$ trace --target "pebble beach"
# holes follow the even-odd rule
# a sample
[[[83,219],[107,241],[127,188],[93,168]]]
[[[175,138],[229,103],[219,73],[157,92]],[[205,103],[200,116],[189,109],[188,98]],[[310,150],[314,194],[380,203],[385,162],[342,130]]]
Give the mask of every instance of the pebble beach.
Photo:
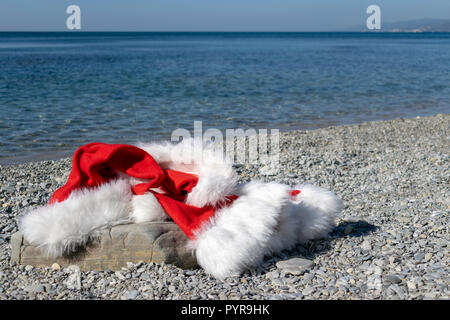
[[[28,208],[46,204],[54,191],[65,183],[71,169],[71,159],[67,159],[0,166],[0,300],[34,299],[268,299],[449,299],[450,270],[449,239],[450,184],[449,153],[450,114],[439,114],[435,116],[372,122],[304,131],[289,131],[280,134],[280,168],[275,176],[261,176],[257,165],[244,165],[236,167],[241,182],[254,179],[273,180],[292,185],[307,182],[332,190],[344,200],[344,209],[329,237],[306,244],[265,259],[263,264],[239,276],[217,281],[200,269],[184,270],[168,264],[132,263],[118,271],[113,270],[81,272],[75,265],[64,269],[58,265],[39,268],[11,263],[10,236],[18,230],[16,221]]]

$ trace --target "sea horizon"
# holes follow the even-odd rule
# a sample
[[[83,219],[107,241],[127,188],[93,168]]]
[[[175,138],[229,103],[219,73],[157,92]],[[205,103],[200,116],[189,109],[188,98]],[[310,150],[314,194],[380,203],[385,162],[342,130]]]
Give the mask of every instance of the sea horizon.
[[[373,30],[349,31],[338,31],[334,30],[324,31],[257,31],[207,31],[194,31],[196,30],[188,31],[184,30],[180,31],[141,31],[137,30],[133,31],[118,31],[110,30],[106,31],[96,30],[57,30],[53,31],[47,30],[34,30],[30,31],[12,30],[0,30],[0,33],[29,33],[33,34],[40,33],[49,33],[72,34],[107,33],[105,34],[123,33],[140,33],[144,34],[146,33],[150,34],[165,33],[178,33],[183,34],[193,33],[197,34],[228,33],[226,34],[235,33],[237,34],[242,33],[265,34],[263,33],[282,34],[284,33],[289,34],[315,34],[319,33],[342,34],[413,34],[417,35],[422,34],[450,34],[450,31],[395,31]]]

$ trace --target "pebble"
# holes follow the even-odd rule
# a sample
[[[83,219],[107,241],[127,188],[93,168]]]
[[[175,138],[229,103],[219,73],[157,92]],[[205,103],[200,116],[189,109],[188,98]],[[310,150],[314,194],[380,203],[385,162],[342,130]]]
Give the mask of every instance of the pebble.
[[[134,300],[139,295],[139,291],[137,290],[133,290],[128,292],[127,291],[126,298],[126,299],[130,300]]]
[[[196,274],[196,271],[194,270],[186,270],[185,273],[186,275],[191,276]]]
[[[417,289],[416,288],[416,283],[413,281],[407,281],[407,285],[408,289],[413,290]]]
[[[268,297],[268,300],[286,300],[286,297],[278,294],[274,295],[272,295]]]
[[[394,284],[398,284],[402,282],[402,281],[398,276],[394,275],[386,275],[384,278],[384,280],[388,283]]]
[[[350,234],[353,230],[353,226],[351,225],[347,225],[344,230],[344,234],[346,235]]]
[[[271,272],[266,274],[266,278],[269,279],[275,279],[280,277],[280,272],[277,270],[275,270]]]
[[[372,250],[372,247],[369,241],[365,240],[361,245],[361,248],[364,250],[368,251]]]
[[[367,288],[370,289],[380,289],[382,286],[381,278],[379,275],[375,274],[371,275],[367,278]]]
[[[40,293],[44,291],[46,289],[44,285],[40,285],[41,284],[37,285],[33,285],[25,287],[25,291],[32,293]]]
[[[218,296],[220,300],[228,300],[228,298],[226,294],[222,292],[218,294]]]
[[[59,264],[57,263],[53,263],[51,266],[52,269],[55,270],[60,270],[61,268]]]
[[[416,261],[420,261],[424,259],[425,258],[425,254],[422,252],[420,252],[416,254],[415,253],[414,258]]]
[[[315,290],[315,288],[311,287],[306,287],[306,288],[302,290],[302,294],[305,296],[308,296],[312,294]]]
[[[73,265],[71,265],[64,269],[65,273],[69,273],[69,275],[65,281],[64,282],[67,288],[73,290],[77,290],[81,289],[81,272],[79,266]]]
[[[126,278],[120,271],[116,271],[118,272],[115,272],[115,276],[120,280],[125,280]]]
[[[392,284],[388,289],[392,291],[397,295],[399,299],[404,299],[406,295],[405,291],[400,287],[396,284]]]
[[[276,263],[277,268],[282,270],[284,273],[288,274],[297,275],[301,275],[314,265],[314,262],[310,260],[302,258],[292,258],[292,259],[280,261]]]

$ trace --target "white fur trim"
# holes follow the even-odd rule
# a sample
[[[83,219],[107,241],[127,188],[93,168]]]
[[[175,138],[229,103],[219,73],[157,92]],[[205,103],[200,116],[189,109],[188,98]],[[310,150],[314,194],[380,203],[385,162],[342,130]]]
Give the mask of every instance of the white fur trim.
[[[260,263],[267,252],[269,242],[274,232],[281,209],[288,200],[288,186],[276,183],[249,182],[240,191],[240,197],[230,206],[218,210],[212,219],[196,232],[196,239],[189,243],[190,248],[194,248],[199,265],[203,267],[207,273],[211,274],[218,279],[222,279],[228,276],[237,275],[247,268]]]
[[[131,199],[132,195],[129,182],[121,178],[103,185],[97,188],[75,190],[66,200],[32,210],[20,219],[19,225],[25,240],[32,244],[43,248],[49,256],[55,257],[73,251],[79,246],[84,246],[91,237],[95,235],[101,229],[115,225],[129,222],[129,213],[131,209]]]
[[[152,192],[148,192],[143,195],[136,195],[132,197],[132,208],[131,217],[134,223],[138,223],[154,221],[165,221],[169,219],[169,217],[164,210]]]
[[[295,189],[301,190],[301,192],[292,203],[293,203],[291,210],[293,210],[298,218],[298,229],[299,235],[298,242],[303,243],[308,241],[325,237],[332,229],[335,225],[335,220],[342,209],[343,203],[341,199],[335,194],[329,190],[309,184],[295,186]]]
[[[188,195],[186,203],[194,206],[201,207],[208,205],[216,205],[223,201],[227,195],[232,194],[237,182],[236,172],[233,169],[231,161],[225,156],[223,151],[212,143],[204,143],[200,140],[189,138],[177,144],[173,144],[168,142],[158,143],[140,144],[137,146],[148,152],[158,163],[162,168],[176,170],[198,175],[198,183]]]
[[[197,239],[189,243],[190,247],[195,249],[198,262],[207,272],[220,279],[239,274],[247,268],[259,264],[265,255],[276,253],[282,250],[291,248],[297,244],[326,236],[335,224],[335,218],[342,208],[342,201],[332,192],[309,184],[295,187],[294,189],[300,189],[301,193],[292,200],[287,186],[273,182],[269,183],[251,182],[235,190],[239,197],[231,206],[218,211],[215,217],[211,220],[196,233]]]
[[[197,184],[187,196],[186,203],[199,207],[218,204],[224,200],[226,196],[232,194],[235,188],[237,181],[236,173],[233,169],[231,164],[226,162],[220,162],[220,160],[215,153],[209,150],[203,152],[204,160],[198,165],[197,174],[199,179]]]

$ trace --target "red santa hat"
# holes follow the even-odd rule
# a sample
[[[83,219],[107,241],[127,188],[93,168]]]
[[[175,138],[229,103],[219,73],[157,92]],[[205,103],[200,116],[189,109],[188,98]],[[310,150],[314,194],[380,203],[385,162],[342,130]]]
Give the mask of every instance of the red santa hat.
[[[298,243],[325,236],[334,224],[335,217],[342,207],[341,200],[330,191],[310,185],[297,186],[292,188],[276,182],[266,183],[255,181],[241,185],[237,184],[236,174],[230,161],[211,145],[201,145],[201,150],[195,150],[195,140],[187,139],[180,143],[153,143],[136,146],[114,144],[92,143],[79,148],[74,154],[71,174],[66,184],[54,193],[49,204],[27,213],[20,221],[20,227],[27,241],[45,248],[50,256],[59,256],[83,245],[101,229],[122,223],[156,221],[172,219],[190,239],[188,244],[195,252],[199,265],[216,278],[223,278],[240,273],[247,268],[259,264],[265,255],[287,249]]]

